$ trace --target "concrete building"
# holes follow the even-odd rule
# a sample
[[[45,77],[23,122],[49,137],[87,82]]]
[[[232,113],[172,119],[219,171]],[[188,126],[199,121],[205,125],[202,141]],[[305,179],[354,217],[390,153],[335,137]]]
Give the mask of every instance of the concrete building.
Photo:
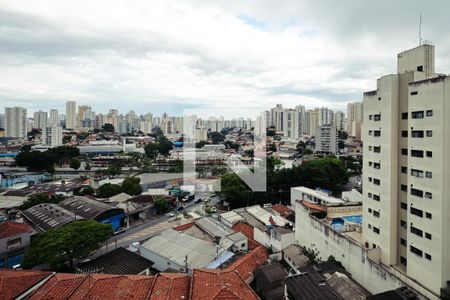
[[[5,107],[5,137],[22,138],[27,138],[27,109],[20,107]]]
[[[59,114],[57,109],[50,109],[49,116],[48,125],[51,126],[61,126],[59,120]]]
[[[284,119],[284,110],[282,105],[281,104],[277,104],[276,107],[272,108],[271,111],[270,126],[274,126],[276,131],[283,131]]]
[[[29,247],[31,234],[34,233],[33,229],[29,226],[25,224],[6,221],[0,224],[0,268],[11,268],[16,266],[20,264],[27,248]]]
[[[315,136],[317,132],[317,129],[319,125],[319,112],[318,108],[313,110],[307,110],[305,113],[305,126],[304,133],[310,136]]]
[[[336,154],[338,151],[338,134],[335,125],[324,125],[319,127],[316,134],[315,145],[315,152],[323,154]]]
[[[66,104],[66,128],[69,129],[76,129],[77,125],[77,121],[76,102],[74,101],[67,101]]]
[[[322,107],[318,109],[319,117],[319,126],[328,125],[333,125],[334,121],[334,112],[326,107]]]
[[[5,129],[5,115],[4,113],[0,113],[0,127],[1,129]]]
[[[34,112],[33,124],[33,128],[38,129],[44,129],[47,125],[48,120],[48,116],[47,112],[41,111],[36,111],[38,112]]]
[[[336,111],[334,114],[334,124],[337,130],[340,131],[344,131],[346,130],[345,123],[345,115],[344,113],[340,111]]]
[[[357,132],[355,131],[359,130],[360,133],[363,116],[363,103],[361,102],[352,102],[347,104],[347,131],[350,136],[356,136]],[[355,128],[353,127],[356,126]]]
[[[416,282],[437,296],[450,293],[450,236],[447,231],[450,226],[450,203],[447,198],[450,191],[450,162],[448,158],[450,151],[450,137],[448,133],[450,129],[450,77],[434,73],[434,46],[426,43],[415,48],[398,54],[397,74],[386,75],[378,79],[376,90],[364,93],[364,119],[363,138],[364,144],[363,187],[364,194],[363,225],[363,239],[370,248],[379,249],[381,263],[387,266],[392,266],[412,281]]]
[[[55,146],[61,145],[63,144],[63,140],[62,127],[58,126],[48,126],[43,129],[42,134],[42,144],[47,145],[45,146],[50,146],[54,147]]]
[[[286,137],[298,139],[302,137],[304,129],[303,128],[305,112],[305,108],[301,105],[297,105],[294,109],[283,109],[283,128],[284,136]]]

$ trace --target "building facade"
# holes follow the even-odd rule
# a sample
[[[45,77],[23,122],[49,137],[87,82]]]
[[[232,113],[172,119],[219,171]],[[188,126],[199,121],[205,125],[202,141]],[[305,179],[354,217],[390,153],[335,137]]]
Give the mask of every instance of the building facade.
[[[66,128],[69,129],[76,129],[77,125],[77,119],[76,102],[74,101],[67,101],[66,104]]]
[[[316,134],[315,145],[315,152],[323,154],[336,154],[338,151],[338,134],[335,125],[324,125],[319,127]]]
[[[5,107],[5,137],[22,138],[27,138],[27,109],[20,107]]]
[[[450,163],[448,156],[450,149],[450,137],[448,133],[450,129],[450,80],[447,76],[434,74],[434,46],[426,44],[398,54],[397,74],[383,76],[377,80],[377,90],[364,93],[364,121],[363,136],[364,146],[363,185],[364,189],[363,230],[363,237],[370,248],[380,248],[382,264],[393,266],[437,295],[444,291],[448,292],[450,276],[450,237],[446,231],[449,227],[450,204],[447,198],[450,185]]]

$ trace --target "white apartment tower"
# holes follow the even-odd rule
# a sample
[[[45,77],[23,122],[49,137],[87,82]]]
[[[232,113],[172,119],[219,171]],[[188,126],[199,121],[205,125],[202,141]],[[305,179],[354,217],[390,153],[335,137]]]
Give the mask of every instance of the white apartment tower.
[[[66,128],[69,129],[76,129],[77,125],[77,119],[76,102],[74,101],[67,101],[66,104]]]
[[[379,248],[381,263],[387,266],[393,266],[438,296],[442,289],[448,290],[450,277],[450,204],[448,197],[450,189],[450,77],[434,73],[434,45],[424,44],[412,49],[398,54],[397,74],[387,75],[377,79],[377,90],[364,93],[364,118],[363,139],[364,143],[363,188],[364,195],[363,210],[363,239],[369,248]]]
[[[361,138],[360,134],[363,121],[363,113],[364,111],[362,102],[352,102],[347,104],[347,126],[346,130],[349,135],[352,136],[356,137],[357,139]]]
[[[284,110],[281,104],[277,104],[276,107],[272,108],[271,111],[271,120],[270,125],[275,127],[275,130],[278,131],[283,131],[284,119]]]
[[[337,130],[339,131],[343,131],[346,130],[345,125],[345,117],[344,113],[340,111],[336,111],[334,114],[334,125],[335,125]]]
[[[38,112],[34,112],[33,123],[33,128],[38,129],[43,129],[47,126],[48,116],[47,112],[41,111],[36,111]]]
[[[20,107],[5,107],[5,137],[22,138],[27,138],[27,109]]]
[[[62,127],[58,126],[48,126],[43,129],[42,134],[42,144],[49,146],[55,147],[56,146],[62,145],[63,136],[62,131]]]
[[[49,116],[49,120],[48,125],[51,126],[58,126],[60,125],[59,118],[59,114],[57,109],[50,109]]]
[[[315,149],[316,153],[325,154],[336,154],[338,151],[338,136],[336,128],[334,125],[324,125],[317,128],[317,132],[315,138]]]
[[[326,107],[322,107],[318,109],[319,117],[319,126],[328,125],[333,125],[334,118],[334,114],[332,110],[331,110]]]

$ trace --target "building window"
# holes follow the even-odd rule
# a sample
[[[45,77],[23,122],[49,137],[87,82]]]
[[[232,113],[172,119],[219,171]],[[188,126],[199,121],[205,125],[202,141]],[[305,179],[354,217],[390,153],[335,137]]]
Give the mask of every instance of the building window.
[[[425,258],[430,261],[431,261],[431,255],[427,253],[425,253]]]
[[[403,155],[407,155],[408,153],[407,149],[406,148],[402,148],[401,150],[401,154]]]
[[[423,72],[423,66],[421,65],[419,66],[417,66],[417,71],[419,72]]]
[[[432,151],[426,151],[426,156],[431,158],[432,156]]]
[[[370,224],[368,224],[368,228],[371,229],[372,229],[372,225]]]
[[[400,240],[400,244],[406,247],[406,240],[402,238]]]
[[[419,249],[411,245],[410,246],[410,251],[415,254],[421,257],[423,256],[423,252]]]
[[[424,112],[422,111],[416,111],[412,112],[412,118],[415,119],[419,119],[424,118]]]
[[[409,119],[408,118],[408,113],[407,112],[403,112],[401,115],[403,120]]]
[[[371,213],[372,213],[372,209],[370,208],[368,208],[368,212]]]
[[[412,95],[416,95],[419,93],[417,91],[413,91],[409,94]],[[419,67],[418,66],[418,68],[419,68]]]
[[[405,229],[407,229],[407,225],[405,221],[401,220],[400,221],[400,226]]]
[[[372,120],[372,115],[369,115],[369,120]]]
[[[425,238],[429,239],[430,241],[432,239],[432,235],[429,233],[425,233]]]
[[[406,138],[407,136],[408,138],[408,131],[404,130],[405,131],[401,131],[401,136]]]
[[[413,188],[411,188],[410,191],[411,195],[413,195],[417,197],[423,198],[423,191]]]
[[[432,137],[432,130],[427,130],[426,133],[427,138],[428,137]]]
[[[381,146],[377,146],[379,147],[374,147],[374,152],[376,153],[380,153],[381,151]]]
[[[426,112],[426,116],[429,117],[433,116],[433,110],[427,110]]]
[[[17,238],[15,239],[14,239],[7,241],[7,249],[13,249],[21,246],[21,238]]]
[[[407,259],[405,257],[401,256],[400,259],[400,263],[406,267],[407,265]]]
[[[407,203],[403,202],[402,201],[400,205],[401,209],[405,209],[406,211],[407,207]]]
[[[375,179],[374,177],[373,182],[373,184],[376,185],[380,185],[380,180],[379,179]]]
[[[422,178],[423,178],[423,171],[414,169],[411,169],[411,175],[415,177]]]
[[[403,166],[401,166],[401,173],[407,174],[407,167]]]
[[[419,209],[412,207],[410,209],[410,213],[417,216],[422,218],[423,216],[423,211]]]
[[[380,229],[376,227],[373,227],[373,232],[377,234],[380,234]]]
[[[407,192],[407,186],[403,184],[402,183],[400,187],[401,191],[406,192]]]
[[[423,231],[415,227],[411,226],[410,228],[410,232],[417,235],[418,236],[423,237]]]
[[[376,137],[380,137],[381,135],[381,131],[379,130],[375,130],[374,133],[375,138]]]
[[[373,198],[373,200],[378,201],[380,201],[380,196],[379,195],[375,195],[374,193]]]
[[[373,167],[376,169],[380,169],[381,168],[381,164],[379,163],[373,163]]]
[[[428,178],[432,178],[432,172],[428,171],[427,170],[425,174],[427,175],[424,175]]]
[[[432,214],[428,212],[426,212],[425,216],[426,214],[426,218],[431,219],[432,219]]]
[[[423,138],[424,136],[424,132],[421,130],[415,130],[411,131],[411,136],[414,138]]]
[[[372,177],[368,177],[368,181],[371,182],[373,181],[373,178]]]
[[[380,216],[380,213],[377,211],[373,211],[373,216],[377,218],[381,217]]]
[[[372,196],[372,193],[369,192],[368,194],[368,198],[370,198],[371,200]]]
[[[371,130],[370,129],[368,133],[370,136],[373,135],[373,131]]]
[[[424,157],[424,154],[422,150],[411,150],[411,156],[416,157]]]
[[[381,119],[381,114],[378,114],[373,116],[374,117],[374,121],[380,121]]]
[[[370,146],[368,148],[369,151],[372,151],[372,148],[374,147]]]
[[[425,193],[424,197],[428,199],[432,199],[432,193],[428,192],[425,192]]]

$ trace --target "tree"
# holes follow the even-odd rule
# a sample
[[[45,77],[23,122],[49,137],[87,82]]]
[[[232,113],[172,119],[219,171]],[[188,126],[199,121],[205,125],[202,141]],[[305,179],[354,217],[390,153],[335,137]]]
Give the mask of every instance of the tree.
[[[234,142],[230,141],[225,141],[224,144],[227,149],[232,149],[239,150],[240,146],[240,145]]]
[[[88,171],[91,170],[91,165],[90,164],[86,162],[85,167],[84,169]]]
[[[76,158],[72,158],[70,162],[70,168],[75,169],[73,170],[78,170],[80,168],[81,164],[80,160]]]
[[[247,205],[251,193],[247,185],[241,180],[237,174],[233,173],[222,175],[221,180],[221,190],[220,194],[230,203],[231,208],[235,208],[245,206]]]
[[[297,144],[296,149],[297,151],[302,154],[305,150],[306,149],[306,145],[304,141],[301,141]]]
[[[338,191],[340,187],[348,182],[349,175],[342,161],[334,157],[326,157],[304,162],[301,166],[302,172],[306,175],[304,184],[309,187],[314,189],[318,187],[327,189],[334,192]]]
[[[157,143],[148,143],[144,148],[145,153],[146,157],[152,159],[156,159],[157,156],[159,151],[158,152],[158,147]]]
[[[254,157],[254,149],[247,149],[249,150],[245,150],[245,152],[246,156],[250,157]]]
[[[142,193],[142,189],[140,185],[140,178],[138,177],[132,176],[134,177],[126,177],[123,182],[121,188],[122,186],[122,192],[126,193],[133,196],[138,195]]]
[[[158,142],[158,149],[159,153],[165,156],[169,154],[170,150],[174,149],[173,148],[173,144],[164,136],[161,136]]]
[[[87,187],[82,188],[78,194],[80,196],[93,195],[95,194],[95,190],[90,186],[85,186]]]
[[[167,212],[170,208],[170,202],[163,196],[157,196],[155,200],[154,198],[154,204],[156,213],[159,214]]]
[[[71,269],[73,269],[73,263],[74,259],[80,259],[86,257],[93,251],[99,248],[102,243],[112,236],[113,230],[111,224],[102,224],[90,219],[89,221],[76,221],[48,231],[40,234],[33,239],[30,248],[26,254],[23,261],[22,266],[27,269],[39,264],[48,264],[53,268],[63,265],[68,262]]]
[[[211,140],[213,144],[218,144],[222,143],[225,139],[225,135],[222,134],[222,133],[215,131],[208,133],[208,136]]]
[[[105,123],[102,127],[102,130],[107,132],[111,132],[114,133],[115,131],[115,129],[113,125],[109,123]]]
[[[340,149],[344,149],[345,147],[345,142],[343,140],[339,140],[338,143],[338,148]]]
[[[149,135],[155,138],[155,140],[159,140],[160,137],[164,136],[164,134],[161,128],[157,126],[156,126],[152,128],[152,132]]]
[[[15,159],[16,163],[19,167],[26,167],[28,171],[36,171],[40,172],[45,171],[52,173],[54,172],[55,159],[52,155],[48,153],[48,151],[44,152],[36,151],[24,151],[26,152],[21,152],[17,155]]]
[[[20,210],[25,210],[39,204],[46,203],[52,203],[57,204],[64,200],[64,197],[60,195],[49,196],[49,195],[42,193],[33,195],[28,199],[20,206]]]
[[[98,188],[96,192],[96,196],[100,198],[108,198],[118,194],[122,192],[122,190],[121,186],[114,184],[109,183],[105,183]]]

